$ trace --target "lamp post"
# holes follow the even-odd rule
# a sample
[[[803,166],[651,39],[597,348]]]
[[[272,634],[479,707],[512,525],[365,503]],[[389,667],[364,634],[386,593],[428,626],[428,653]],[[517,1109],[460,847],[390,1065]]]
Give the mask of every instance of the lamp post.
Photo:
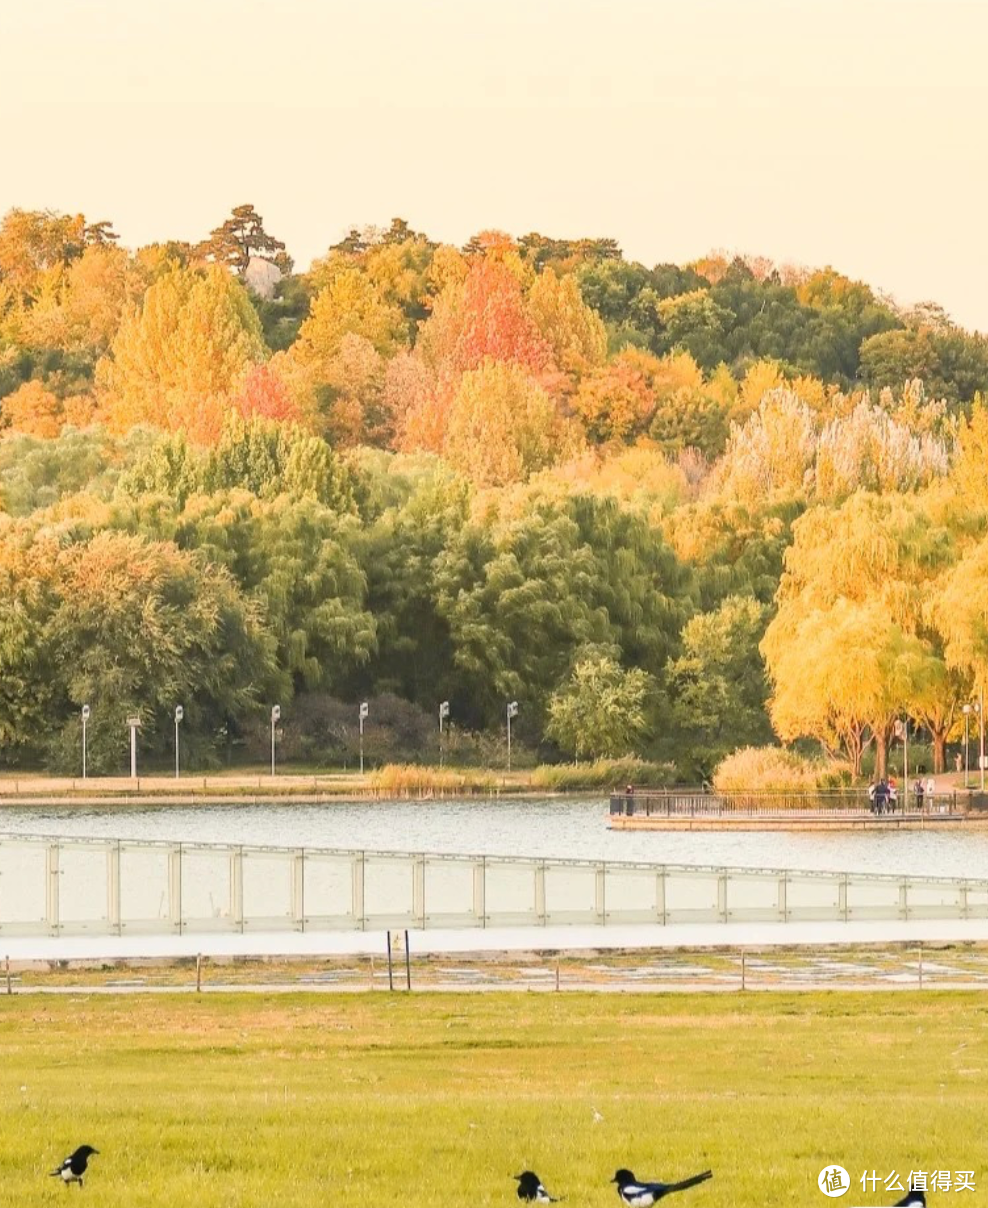
[[[965,790],[969,788],[969,717],[973,707],[969,704],[965,704],[962,709],[964,716],[965,728],[964,751],[964,770],[965,774],[964,785]]]
[[[130,751],[131,779],[137,779],[137,754],[136,739],[137,731],[140,727],[141,723],[139,715],[128,716],[127,723],[130,729]]]
[[[896,719],[894,726],[894,736],[902,738],[904,755],[903,772],[903,792],[902,813],[906,812],[908,808],[909,782],[908,777],[908,717],[903,720]]]
[[[444,721],[449,718],[450,709],[448,700],[440,703],[439,708],[439,736],[440,758],[440,767],[444,767],[443,725]]]
[[[276,725],[281,716],[281,706],[276,704],[271,708],[271,776],[274,777],[276,772],[275,754],[276,732]]]
[[[179,736],[179,726],[184,716],[184,710],[183,706],[179,705],[175,708],[174,718],[175,728],[175,776],[177,780],[180,776],[180,759]]]
[[[518,715],[518,701],[508,702],[506,711],[507,717],[507,768],[510,773],[511,770],[511,725],[512,719]]]
[[[359,707],[359,766],[360,774],[363,775],[364,769],[364,753],[363,746],[364,724],[365,719],[367,719],[369,710],[367,702],[362,702]]]
[[[82,776],[84,780],[87,778],[87,726],[91,711],[89,704],[84,704],[81,709],[82,727]]]

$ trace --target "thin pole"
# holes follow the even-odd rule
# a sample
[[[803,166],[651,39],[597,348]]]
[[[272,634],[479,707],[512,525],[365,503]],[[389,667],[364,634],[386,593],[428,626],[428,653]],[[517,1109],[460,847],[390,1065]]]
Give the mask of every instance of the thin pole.
[[[276,725],[275,720],[272,716],[271,725],[271,776],[275,777],[275,727]]]
[[[909,794],[908,753],[908,715],[904,720],[903,736],[904,748],[904,796],[902,812],[904,813],[908,812]]]
[[[132,725],[130,728],[131,732],[131,778],[135,780],[137,776],[136,763],[136,735],[137,727]]]
[[[83,749],[82,753],[83,757],[82,762],[82,776],[84,780],[87,778],[87,722],[85,718],[83,720]]]
[[[980,691],[979,707],[980,731],[980,749],[979,753],[980,779],[980,787],[983,794],[985,787],[985,730],[984,707],[984,688],[982,684]]]
[[[510,706],[507,715],[507,770],[511,772],[511,719]]]
[[[965,726],[965,775],[964,788],[969,789],[969,707],[965,706],[964,714]]]
[[[175,724],[175,776],[177,780],[180,776],[180,766],[179,743],[179,723],[176,719]]]
[[[197,993],[201,991],[202,965],[202,953],[197,954],[196,963],[196,989]]]
[[[6,987],[8,995],[12,995],[12,987],[10,967],[10,958],[8,954],[5,959]]]
[[[409,938],[409,931],[406,929],[404,933],[405,943],[406,973],[406,987],[407,991],[411,991],[410,961]]]
[[[440,712],[439,723],[439,740],[440,762],[440,769],[444,766],[443,728],[443,718]]]
[[[363,733],[364,731],[364,720],[362,716],[359,719],[359,729],[360,737],[359,744],[360,748],[359,755],[359,766],[360,774],[363,775],[364,769]]]
[[[391,940],[390,929],[386,933],[386,937],[388,961],[388,970],[389,990],[393,991],[394,987],[393,982],[393,971],[391,945]]]

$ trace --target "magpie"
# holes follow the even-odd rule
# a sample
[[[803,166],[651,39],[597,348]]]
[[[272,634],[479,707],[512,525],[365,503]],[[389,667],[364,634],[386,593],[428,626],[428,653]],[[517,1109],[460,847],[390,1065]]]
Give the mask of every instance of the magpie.
[[[518,1180],[517,1197],[523,1201],[544,1204],[560,1202],[556,1197],[551,1197],[547,1192],[538,1176],[534,1172],[527,1170],[521,1174],[512,1177]]]
[[[712,1171],[708,1170],[679,1182],[671,1183],[638,1181],[632,1172],[622,1168],[617,1171],[611,1182],[616,1183],[619,1196],[629,1208],[650,1208],[659,1200],[671,1193],[689,1188],[712,1178]]]
[[[899,1201],[896,1202],[895,1208],[926,1208],[926,1199],[924,1191],[910,1187],[909,1193]]]
[[[73,1182],[78,1182],[79,1186],[83,1188],[83,1177],[87,1169],[90,1156],[100,1152],[89,1145],[83,1145],[75,1150],[58,1168],[50,1172],[50,1177],[60,1176],[66,1186]]]

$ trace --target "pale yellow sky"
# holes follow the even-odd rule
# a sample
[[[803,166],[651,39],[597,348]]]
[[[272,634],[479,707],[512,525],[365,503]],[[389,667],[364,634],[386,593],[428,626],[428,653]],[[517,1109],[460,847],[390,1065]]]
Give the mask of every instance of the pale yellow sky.
[[[910,303],[933,298],[963,324],[988,331],[988,246],[982,232],[988,175],[988,0],[333,0],[0,0],[0,207],[49,208],[112,219],[127,245],[165,238],[199,239],[238,203],[253,202],[302,268],[353,224],[386,223],[397,214],[434,237],[458,243],[480,228],[616,237],[633,259],[683,262],[717,246],[815,265],[830,263]]]

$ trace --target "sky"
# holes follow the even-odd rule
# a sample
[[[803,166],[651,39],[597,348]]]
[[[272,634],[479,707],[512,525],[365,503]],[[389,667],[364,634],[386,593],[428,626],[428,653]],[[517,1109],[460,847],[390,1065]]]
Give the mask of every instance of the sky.
[[[48,208],[112,221],[127,246],[169,238],[199,240],[238,204],[253,203],[302,269],[353,225],[385,225],[397,214],[433,238],[459,244],[480,229],[617,238],[629,259],[683,263],[715,249],[768,256],[779,262],[833,267],[878,287],[904,305],[935,300],[959,323],[988,333],[988,241],[984,237],[984,201],[988,179],[988,0],[346,0],[0,0],[0,208]]]

